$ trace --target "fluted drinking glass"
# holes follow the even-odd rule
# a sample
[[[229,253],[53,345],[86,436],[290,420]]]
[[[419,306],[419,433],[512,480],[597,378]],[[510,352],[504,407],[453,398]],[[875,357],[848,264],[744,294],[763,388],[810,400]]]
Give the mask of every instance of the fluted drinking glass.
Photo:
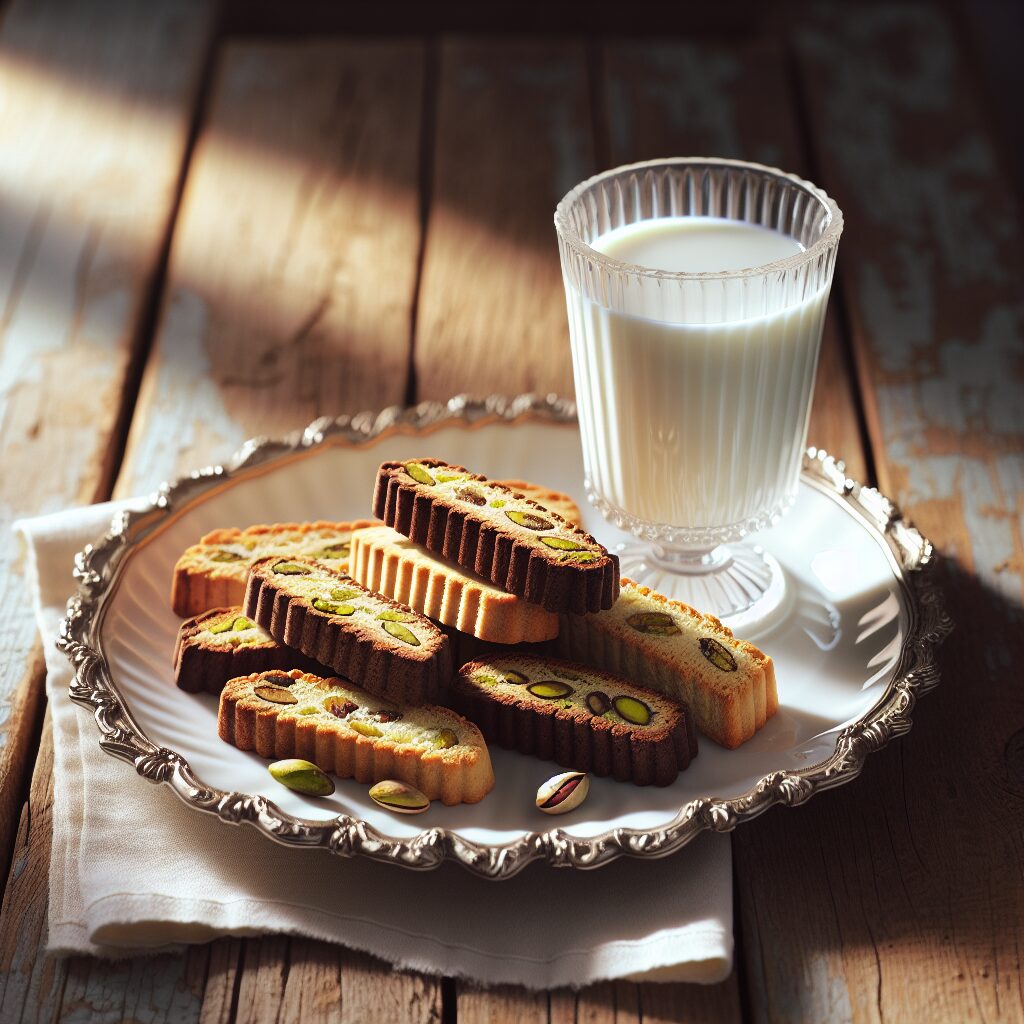
[[[676,158],[618,167],[579,184],[558,204],[555,217],[566,295],[588,498],[610,522],[639,538],[619,551],[624,574],[732,621],[758,619],[780,603],[785,586],[777,562],[743,538],[776,522],[795,502],[825,313],[843,219],[838,206],[821,189],[793,175],[758,164],[711,158]],[[758,266],[758,246],[742,250],[738,268],[672,270],[620,260],[601,248],[632,224],[643,230],[682,227],[725,232],[745,225],[778,233],[746,232],[754,242],[762,237],[782,242],[788,255]],[[644,223],[682,217],[671,224]],[[688,245],[685,233],[672,244]]]

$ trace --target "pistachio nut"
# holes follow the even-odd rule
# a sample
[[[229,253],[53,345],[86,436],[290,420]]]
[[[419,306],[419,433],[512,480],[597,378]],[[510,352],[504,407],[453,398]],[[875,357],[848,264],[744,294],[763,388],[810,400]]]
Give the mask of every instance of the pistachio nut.
[[[322,797],[334,794],[335,786],[334,781],[316,765],[303,759],[285,759],[269,764],[269,772],[275,780],[291,790],[305,795]]]
[[[644,726],[649,724],[654,713],[650,707],[640,699],[629,696],[617,696],[612,699],[612,704],[615,711],[621,718],[632,724]]]
[[[403,464],[404,471],[417,482],[426,485],[433,486],[436,482],[426,468],[420,464],[415,462],[408,462]]]
[[[298,698],[287,689],[279,686],[271,685],[261,685],[255,687],[253,691],[256,696],[268,702],[281,705],[292,705],[298,703]]]
[[[210,554],[210,560],[217,563],[226,563],[242,561],[246,560],[245,556],[236,553],[225,549],[217,549]]]
[[[283,560],[274,564],[272,568],[275,574],[290,575],[309,575],[312,571],[309,567],[287,560]]]
[[[682,632],[670,614],[660,612],[640,612],[627,617],[627,624],[637,631],[646,634],[662,636],[676,635]]]
[[[585,800],[589,790],[589,776],[586,772],[570,771],[556,775],[549,779],[538,788],[535,802],[538,809],[547,814],[563,814],[575,809]]]
[[[554,529],[554,524],[543,517],[530,512],[514,510],[511,510],[504,513],[507,518],[517,525],[535,531],[544,531]]]
[[[351,542],[345,541],[332,544],[316,552],[313,557],[320,559],[346,559],[350,556]]]
[[[432,739],[434,748],[445,749],[453,747],[457,745],[459,741],[458,736],[453,730],[446,728],[441,728]]]
[[[413,632],[399,622],[386,620],[381,623],[385,631],[394,638],[403,642],[411,646],[420,646],[420,641]]]
[[[608,696],[604,691],[596,690],[586,696],[586,703],[588,708],[595,716],[604,715],[611,707],[611,702]]]
[[[318,598],[313,601],[313,608],[330,615],[339,616],[348,616],[353,615],[355,611],[355,607],[350,604],[334,601],[330,601],[322,598]]]
[[[375,803],[384,808],[400,814],[417,814],[427,810],[431,803],[424,794],[408,784],[395,780],[383,780],[370,788],[369,796]]]
[[[700,638],[699,645],[702,655],[712,664],[723,672],[736,672],[738,667],[735,657],[723,644],[712,638]]]
[[[383,731],[369,723],[357,720],[349,722],[349,726],[356,732],[361,735],[368,738],[374,738],[383,736]]]
[[[529,693],[539,698],[548,700],[559,699],[569,696],[574,692],[572,687],[564,681],[551,679],[529,684],[526,688]]]

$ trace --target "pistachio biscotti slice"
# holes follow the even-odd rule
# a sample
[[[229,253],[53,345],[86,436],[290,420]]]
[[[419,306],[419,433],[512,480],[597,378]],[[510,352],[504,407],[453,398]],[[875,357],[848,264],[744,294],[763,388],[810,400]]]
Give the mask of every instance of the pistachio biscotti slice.
[[[496,481],[494,482],[534,501],[545,508],[556,513],[568,522],[582,528],[582,516],[579,508],[573,499],[566,494],[534,483],[517,479]]]
[[[612,609],[593,616],[562,616],[557,648],[563,657],[599,667],[646,685],[686,703],[692,710],[699,730],[719,744],[732,750],[751,738],[779,708],[773,660],[751,643],[737,639],[718,619],[663,596],[626,578],[622,580],[620,597]]]
[[[642,785],[669,785],[697,754],[696,734],[689,710],[663,695],[599,671],[559,660],[511,654],[484,658],[464,665],[451,684],[455,707],[478,724],[485,738],[520,752],[555,761],[563,766]]]
[[[175,613],[183,617],[194,616],[213,608],[240,604],[243,600],[248,569],[253,561],[270,555],[314,557],[330,567],[342,571],[347,571],[350,537],[354,530],[378,524],[370,520],[357,520],[352,522],[331,522],[289,523],[252,526],[243,530],[235,528],[219,529],[207,534],[182,554],[175,567],[172,583],[171,603]]]
[[[173,663],[177,687],[189,692],[219,694],[229,679],[256,672],[297,668],[315,672],[327,671],[312,659],[275,641],[268,632],[244,615],[241,606],[215,609],[182,622],[179,628]]]
[[[317,764],[322,770],[364,783],[395,779],[420,789],[430,800],[439,799],[447,805],[479,802],[494,786],[494,777],[487,747],[477,727],[450,710],[434,706],[412,707],[390,703],[338,678],[326,678],[294,670],[287,672],[262,672],[231,680],[221,693],[218,721],[218,734],[226,742],[269,758],[302,758]]]
[[[554,612],[586,613],[610,607],[618,596],[619,560],[590,536],[555,513],[516,492],[457,466],[430,457],[412,461],[383,463],[378,470],[373,510],[388,525],[430,550],[482,576],[500,588]]]
[[[353,533],[349,573],[363,586],[407,605],[436,621],[488,642],[505,644],[546,641],[556,637],[558,630],[558,616],[496,587],[491,583],[437,556],[391,528],[380,526]]]
[[[408,704],[423,704],[437,697],[440,687],[447,682],[452,670],[448,637],[431,621],[405,605],[373,593],[348,576],[333,570],[314,559],[269,557],[255,562],[249,571],[244,608],[245,614],[265,629],[276,640],[303,653],[374,694]]]

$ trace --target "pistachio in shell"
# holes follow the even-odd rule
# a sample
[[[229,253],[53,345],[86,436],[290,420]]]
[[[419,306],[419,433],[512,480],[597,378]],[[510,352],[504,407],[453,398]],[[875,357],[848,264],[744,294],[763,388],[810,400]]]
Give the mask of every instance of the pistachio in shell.
[[[269,771],[273,778],[288,789],[305,795],[321,797],[333,794],[335,789],[334,781],[316,765],[303,759],[285,759],[269,764]]]
[[[226,549],[217,549],[210,554],[210,560],[216,563],[229,563],[242,561],[246,561],[246,556],[241,555]]]
[[[551,679],[529,684],[526,688],[529,693],[539,698],[548,700],[561,699],[569,696],[574,692],[572,686],[565,682],[560,680]]]
[[[274,685],[259,685],[254,688],[253,693],[258,697],[270,703],[282,705],[293,705],[298,703],[298,698],[287,689],[283,687]]]
[[[586,772],[570,771],[556,775],[549,779],[538,788],[535,802],[538,809],[547,814],[561,814],[569,812],[582,804],[589,792],[589,776]]]
[[[420,646],[420,641],[413,632],[399,622],[386,620],[381,623],[385,631],[394,638],[403,642],[411,646]]]
[[[516,510],[509,510],[504,513],[509,520],[517,525],[530,530],[539,532],[554,529],[554,523],[542,517],[531,512]]]
[[[286,575],[309,575],[312,571],[309,567],[287,560],[283,560],[274,564],[272,568],[275,574]]]
[[[430,486],[434,486],[436,482],[426,468],[417,462],[407,462],[403,464],[403,468],[410,477],[419,483]]]
[[[350,616],[354,614],[355,608],[353,605],[336,601],[330,601],[322,598],[318,598],[313,601],[313,607],[318,610],[327,614],[338,616]]]
[[[611,709],[611,700],[604,691],[596,690],[586,696],[586,703],[589,710],[596,716],[603,715]]]
[[[649,724],[653,715],[652,709],[643,701],[637,698],[629,696],[617,696],[612,699],[612,705],[616,713],[627,722],[637,725],[644,726]]]
[[[636,631],[649,635],[666,636],[679,634],[681,630],[670,614],[659,612],[640,612],[626,617],[627,624]]]
[[[700,638],[699,645],[702,655],[712,664],[723,672],[736,672],[738,667],[735,657],[723,644],[712,638]]]
[[[397,780],[382,780],[369,789],[369,797],[379,806],[399,814],[417,814],[427,810],[430,806],[430,802],[425,795],[413,787]]]

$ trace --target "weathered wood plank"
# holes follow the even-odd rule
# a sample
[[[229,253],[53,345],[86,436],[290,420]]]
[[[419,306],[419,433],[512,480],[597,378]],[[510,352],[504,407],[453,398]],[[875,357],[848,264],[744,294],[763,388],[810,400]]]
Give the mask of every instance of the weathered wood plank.
[[[0,533],[7,534],[13,519],[96,499],[107,486],[122,397],[149,285],[169,226],[196,93],[212,27],[212,10],[198,2],[161,0],[145,9],[125,1],[94,4],[87,10],[49,1],[9,4],[0,27],[0,425],[5,469],[0,479]],[[0,545],[0,608],[5,656],[0,667],[0,864],[5,867],[31,760],[27,746],[39,725],[42,663],[19,555],[12,544]]]
[[[418,398],[446,398],[457,392],[573,392],[563,289],[552,219],[555,204],[569,188],[595,170],[584,49],[578,42],[451,39],[442,44],[433,182],[414,347]]]
[[[419,146],[424,64],[424,46],[417,41],[363,42],[231,43],[222,54],[205,125],[198,139],[175,230],[159,332],[146,370],[117,493],[127,494],[227,454],[251,434],[285,434],[319,416],[402,402],[406,388],[412,308],[420,243]]]
[[[728,45],[688,42],[654,42],[647,40],[606,44],[603,54],[610,165],[669,156],[710,155],[755,161],[807,176],[809,171],[799,134],[794,98],[786,72],[786,56],[777,42],[758,40]],[[827,318],[807,441],[845,459],[849,475],[865,481],[867,472],[854,397],[855,387],[848,370],[834,297]]]
[[[1020,403],[1022,334],[1020,220],[981,124],[952,30],[937,6],[911,3],[866,8],[830,3],[816,5],[795,40],[823,182],[843,207],[847,223],[840,265],[879,480],[946,556],[947,602],[959,628],[942,655],[944,683],[915,710],[915,729],[893,747],[872,758],[859,782],[792,815],[773,814],[737,835],[737,847],[757,835],[760,856],[740,878],[756,1020],[829,1019],[1024,1020],[1020,955],[1024,889],[1020,868],[1024,836],[1024,779],[1020,756],[1024,700],[1017,667],[1024,656],[1022,621],[1024,446],[1024,404]],[[790,900],[763,900],[765,890],[793,895]]]

